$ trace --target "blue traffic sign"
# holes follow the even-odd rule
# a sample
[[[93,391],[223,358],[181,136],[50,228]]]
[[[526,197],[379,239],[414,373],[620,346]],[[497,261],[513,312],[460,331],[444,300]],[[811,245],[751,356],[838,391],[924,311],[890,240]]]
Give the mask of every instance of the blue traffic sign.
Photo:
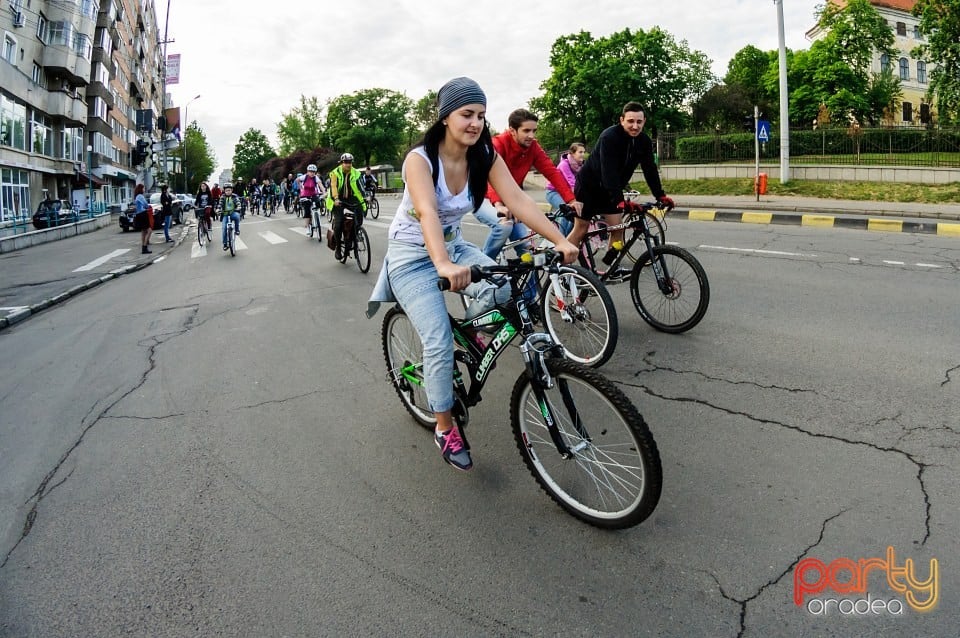
[[[770,137],[770,122],[763,120],[757,120],[757,130],[756,135],[758,140],[765,143],[769,141]]]

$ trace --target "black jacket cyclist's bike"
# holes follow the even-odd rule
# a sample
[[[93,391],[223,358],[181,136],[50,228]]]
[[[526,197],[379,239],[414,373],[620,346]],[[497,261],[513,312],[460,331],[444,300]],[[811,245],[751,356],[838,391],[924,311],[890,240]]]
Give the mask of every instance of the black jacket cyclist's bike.
[[[614,529],[637,525],[651,515],[659,500],[662,484],[662,470],[657,446],[643,418],[624,393],[600,373],[563,357],[562,348],[547,333],[534,331],[523,292],[524,283],[539,270],[559,269],[559,254],[541,252],[531,263],[513,259],[505,265],[472,268],[473,282],[485,279],[500,285],[509,283],[511,294],[510,300],[470,320],[458,320],[448,315],[455,340],[454,417],[462,433],[469,422],[469,409],[481,400],[480,393],[497,359],[518,337],[525,368],[515,382],[510,399],[510,421],[517,447],[533,476],[550,497],[573,516],[595,526]],[[399,304],[387,312],[382,325],[382,343],[390,381],[407,411],[425,428],[433,429],[436,421],[428,405],[422,373],[422,345],[415,329]],[[478,330],[492,336],[486,345],[476,340]]]

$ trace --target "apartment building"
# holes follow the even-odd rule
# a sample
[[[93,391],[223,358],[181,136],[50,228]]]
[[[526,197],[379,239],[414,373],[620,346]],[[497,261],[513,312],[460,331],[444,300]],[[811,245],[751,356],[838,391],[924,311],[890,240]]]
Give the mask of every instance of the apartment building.
[[[130,159],[138,137],[152,135],[163,101],[162,62],[154,0],[4,0],[0,13],[0,30],[3,40],[0,70],[0,222],[28,218],[44,197],[68,199],[86,210],[92,185],[94,209],[123,206],[131,197],[138,174]],[[137,112],[150,110],[153,115],[138,132]]]
[[[899,77],[903,94],[902,100],[897,113],[892,114],[892,123],[908,125],[925,125],[935,117],[935,111],[927,92],[929,88],[929,75],[932,68],[930,61],[912,58],[912,50],[926,41],[919,30],[919,19],[911,14],[916,0],[870,0],[871,4],[888,23],[895,37],[894,48],[899,52],[894,59],[875,51],[870,72],[877,73],[890,68],[895,77]],[[826,33],[818,25],[806,33],[808,40],[814,40]],[[833,4],[844,6],[843,0],[828,0]]]

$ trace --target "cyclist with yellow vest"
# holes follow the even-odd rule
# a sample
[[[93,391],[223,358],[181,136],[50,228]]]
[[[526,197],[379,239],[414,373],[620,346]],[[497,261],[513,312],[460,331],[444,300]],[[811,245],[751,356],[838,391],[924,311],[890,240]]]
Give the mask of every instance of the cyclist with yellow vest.
[[[335,254],[337,259],[341,259],[341,254],[344,208],[348,208],[355,213],[354,220],[355,228],[361,226],[363,218],[366,214],[366,203],[362,186],[362,174],[360,170],[353,167],[353,156],[349,153],[343,153],[340,157],[340,164],[329,173],[330,183],[327,193],[327,208],[332,211],[333,219],[333,231],[335,239]]]

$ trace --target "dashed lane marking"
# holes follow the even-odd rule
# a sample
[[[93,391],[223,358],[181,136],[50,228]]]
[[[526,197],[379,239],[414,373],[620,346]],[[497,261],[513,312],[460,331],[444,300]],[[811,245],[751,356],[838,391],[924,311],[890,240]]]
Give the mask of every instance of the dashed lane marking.
[[[130,251],[130,249],[117,249],[88,263],[73,270],[73,272],[83,272],[91,270],[101,265],[114,258],[122,255]]]

